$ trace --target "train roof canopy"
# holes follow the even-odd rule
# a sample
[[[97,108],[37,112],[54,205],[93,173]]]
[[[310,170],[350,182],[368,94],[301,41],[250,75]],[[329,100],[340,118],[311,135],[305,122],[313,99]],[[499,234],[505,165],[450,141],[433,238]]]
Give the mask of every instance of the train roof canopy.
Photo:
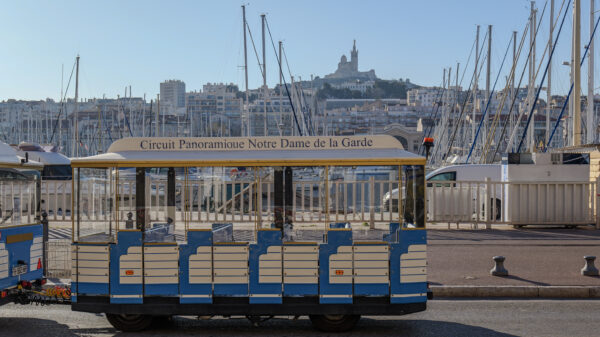
[[[400,142],[392,136],[308,136],[306,137],[251,137],[177,138],[126,138],[115,141],[104,154],[72,159],[72,167],[154,167],[199,166],[310,166],[341,165],[345,166],[370,165],[425,165],[425,158],[404,150]]]

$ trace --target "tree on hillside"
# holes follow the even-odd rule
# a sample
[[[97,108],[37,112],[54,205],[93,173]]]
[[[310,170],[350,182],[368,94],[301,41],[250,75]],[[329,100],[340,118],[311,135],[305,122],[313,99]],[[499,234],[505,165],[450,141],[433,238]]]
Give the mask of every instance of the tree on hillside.
[[[354,98],[377,99],[393,98],[396,99],[405,99],[407,96],[407,82],[392,80],[383,80],[377,79],[372,88],[367,88],[364,94],[359,91],[347,89],[337,89],[332,87],[329,83],[325,83],[321,89],[317,93],[318,100],[322,100],[330,98],[347,99]]]

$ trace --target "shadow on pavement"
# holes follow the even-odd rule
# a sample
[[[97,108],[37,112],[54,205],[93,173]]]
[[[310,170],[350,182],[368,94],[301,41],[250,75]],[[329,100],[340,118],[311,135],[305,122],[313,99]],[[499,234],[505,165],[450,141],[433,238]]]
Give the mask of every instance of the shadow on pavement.
[[[374,335],[385,336],[483,336],[506,337],[515,335],[505,333],[486,328],[459,323],[442,321],[428,320],[381,320],[362,318],[355,332],[359,335],[370,336]]]
[[[505,276],[501,278],[516,280],[528,283],[535,285],[542,286],[550,286],[550,284],[549,283],[534,281],[526,279],[513,275],[508,275],[510,276]]]
[[[319,332],[313,328],[309,320],[304,317],[298,320],[282,319],[273,319],[263,323],[258,327],[254,327],[246,318],[219,319],[200,321],[195,319],[176,317],[172,326],[164,328],[156,328],[138,333],[117,333],[113,336],[127,337],[142,336],[190,336],[194,335],[211,336],[324,336],[336,335],[341,336],[495,336],[514,336],[482,327],[450,322],[427,320],[382,319],[362,318],[354,330],[340,334]]]
[[[133,337],[140,336],[192,336],[196,335],[211,336],[313,336],[419,336],[514,336],[486,328],[459,323],[429,320],[381,319],[363,317],[354,330],[341,334],[323,333],[314,329],[308,319],[304,317],[298,320],[284,319],[272,319],[255,327],[245,318],[202,320],[184,317],[176,317],[173,322],[163,327],[155,326],[151,329],[137,333],[124,333],[116,331],[111,327],[87,328],[70,328],[66,325],[52,320],[31,318],[3,317],[0,321],[0,336],[34,337],[41,336],[54,336],[67,337],[100,335],[105,336]]]
[[[114,333],[114,329],[99,328],[97,329],[92,328],[88,329],[70,329],[68,325],[57,323],[56,321],[45,319],[14,317],[0,317],[0,336],[32,337],[37,336],[52,336],[71,337],[82,336],[82,335]]]

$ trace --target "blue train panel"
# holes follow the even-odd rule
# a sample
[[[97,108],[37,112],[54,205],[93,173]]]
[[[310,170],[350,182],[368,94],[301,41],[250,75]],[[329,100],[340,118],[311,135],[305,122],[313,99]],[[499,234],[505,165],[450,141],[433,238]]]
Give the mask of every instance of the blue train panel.
[[[141,231],[131,230],[132,231],[123,230],[118,232],[117,237],[117,244],[110,244],[110,303],[143,303],[143,284],[142,239],[142,235]]]
[[[353,301],[353,258],[352,233],[350,229],[338,229],[327,231],[327,243],[321,244],[319,251],[319,269],[320,303],[347,303],[351,304]]]
[[[285,242],[283,249],[283,263],[284,269],[283,288],[284,296],[319,296],[319,245],[315,242]]]
[[[248,242],[214,242],[213,248],[213,296],[223,296],[248,297],[248,283],[249,279],[248,274]]]
[[[389,246],[387,242],[354,242],[353,250],[354,284],[354,289],[353,294],[356,296],[385,296],[389,295]]]
[[[188,243],[180,246],[180,257],[179,261],[180,271],[180,303],[212,303],[212,231],[208,230],[189,230],[187,234]]]
[[[250,294],[249,303],[282,303],[282,234],[280,229],[262,229],[257,231],[257,244],[250,244],[249,265],[249,272],[250,276],[249,285]]]
[[[400,230],[399,243],[392,243],[390,251],[390,293],[391,303],[406,303],[425,302],[427,299],[427,277],[426,234],[426,230]]]
[[[214,297],[247,297],[250,304],[282,304],[285,297],[319,296],[319,304],[352,304],[355,297],[389,297],[391,303],[412,303],[425,302],[427,297],[426,266],[426,230],[401,229],[399,224],[391,223],[389,234],[380,242],[369,241],[353,242],[351,229],[340,228],[327,230],[325,243],[307,242],[283,242],[280,229],[263,229],[256,232],[256,243],[236,242],[215,242],[214,232],[209,230],[189,230],[186,244],[166,243],[142,243],[142,232],[126,230],[118,232],[117,244],[79,243],[73,245],[73,301],[77,302],[78,296],[110,296],[110,303],[143,303],[146,296],[179,297],[179,303],[214,303]],[[0,262],[8,259],[7,246],[11,249],[27,240],[7,244],[5,233],[0,244]],[[33,238],[28,245],[26,260],[32,263],[38,254]]]
[[[79,295],[109,295],[109,248],[108,244],[92,243],[77,243],[72,246],[72,281],[71,286],[72,296],[72,300],[76,302]]]
[[[144,284],[144,296],[179,296],[179,247],[175,241],[168,243],[145,243],[143,248]]]
[[[14,287],[22,280],[32,281],[43,278],[43,265],[42,261],[43,251],[43,232],[41,224],[36,224],[0,228],[0,290],[3,290]]]

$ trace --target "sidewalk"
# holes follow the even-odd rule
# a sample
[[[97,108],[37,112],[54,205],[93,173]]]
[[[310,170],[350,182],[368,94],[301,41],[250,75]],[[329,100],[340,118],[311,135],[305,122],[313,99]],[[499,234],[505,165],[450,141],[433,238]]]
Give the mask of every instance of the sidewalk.
[[[597,255],[596,267],[600,266],[600,231],[585,229],[532,229],[518,230],[506,229],[504,230],[433,230],[428,231],[428,279],[436,297],[487,297],[491,296],[522,297],[600,297],[600,277],[581,276],[580,271],[585,264],[584,255]],[[490,269],[495,265],[492,256],[501,255],[507,258],[504,265],[510,274],[506,277],[490,276]]]

